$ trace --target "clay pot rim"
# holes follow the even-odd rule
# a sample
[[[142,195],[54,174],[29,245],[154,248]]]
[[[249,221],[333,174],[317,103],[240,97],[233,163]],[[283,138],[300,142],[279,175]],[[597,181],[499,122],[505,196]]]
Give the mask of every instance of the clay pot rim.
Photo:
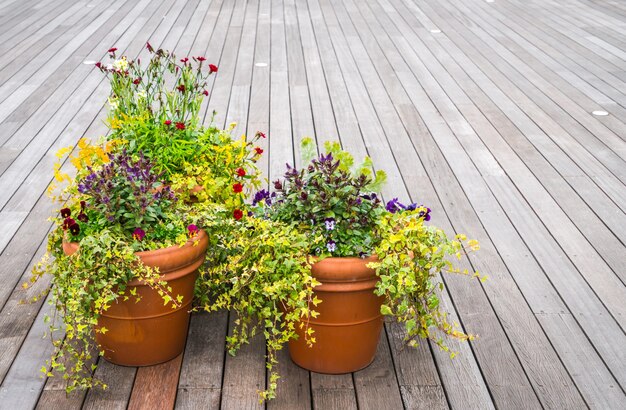
[[[174,245],[164,248],[159,249],[135,252],[135,254],[145,265],[155,267],[156,265],[149,260],[158,259],[158,260],[165,259],[172,255],[183,253],[199,253],[200,255],[186,259],[186,263],[175,264],[175,270],[164,269],[159,272],[164,281],[172,281],[186,274],[179,269],[198,262],[198,257],[204,254],[208,245],[208,236],[204,230],[200,229],[197,235],[191,238],[182,246]],[[79,247],[79,242],[67,242],[64,238],[63,243],[64,252],[70,255],[77,251]],[[141,280],[133,279],[128,282],[128,286],[146,285]],[[198,251],[192,252],[194,247],[198,247]],[[66,252],[66,247],[69,248],[70,252]]]
[[[200,242],[207,236],[206,232],[202,229],[200,229],[197,235],[191,238],[184,244],[182,246],[178,245],[173,245],[165,248],[161,248],[153,250],[139,251],[134,253],[139,257],[146,256],[163,256],[181,249],[191,246],[196,242]],[[71,249],[72,253],[76,252],[79,247],[79,242],[67,242],[64,237],[63,242],[64,247],[67,246]]]
[[[311,264],[311,270],[314,277],[323,283],[336,282],[349,282],[370,281],[377,278],[375,271],[367,266],[369,263],[378,261],[377,255],[372,255],[365,258],[355,257],[327,257],[321,260],[317,261],[318,257],[312,256],[308,257]]]
[[[318,256],[309,255],[309,262],[312,264],[319,263],[327,260],[331,260],[336,261],[332,263],[345,263],[359,261],[375,262],[378,261],[377,255],[371,255],[366,257],[350,256],[344,257],[346,256],[328,256],[320,260]]]

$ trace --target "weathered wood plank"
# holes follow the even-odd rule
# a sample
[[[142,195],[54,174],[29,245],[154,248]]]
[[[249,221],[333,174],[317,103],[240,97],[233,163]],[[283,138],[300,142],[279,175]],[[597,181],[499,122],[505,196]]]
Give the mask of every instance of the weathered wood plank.
[[[249,344],[242,346],[235,356],[227,355],[224,366],[224,374],[222,383],[222,399],[220,409],[259,409],[265,407],[259,401],[258,392],[266,389],[265,364],[265,341],[262,334],[253,338]],[[231,313],[229,323],[229,334],[231,334],[235,318],[235,313]]]
[[[120,366],[115,365],[101,358],[99,362],[94,376],[106,384],[109,387],[105,390],[99,388],[89,390],[84,402],[83,409],[96,410],[125,410],[128,405],[132,390],[137,368]]]
[[[357,405],[352,374],[340,375],[327,375],[311,372],[311,382],[313,409],[343,409],[347,410],[354,409],[358,409]]]
[[[127,408],[128,410],[155,409],[169,410],[174,408],[183,354],[167,362],[158,365],[138,368],[135,378],[133,387]]]
[[[192,315],[187,343],[184,355],[178,387],[178,393],[176,399],[176,409],[219,409],[222,388],[223,368],[225,357],[225,340],[228,323],[228,312],[221,311],[212,313],[197,313]]]
[[[353,374],[358,404],[360,409],[397,409],[402,408],[403,404],[395,371],[386,330],[383,327],[374,361],[367,367]]]

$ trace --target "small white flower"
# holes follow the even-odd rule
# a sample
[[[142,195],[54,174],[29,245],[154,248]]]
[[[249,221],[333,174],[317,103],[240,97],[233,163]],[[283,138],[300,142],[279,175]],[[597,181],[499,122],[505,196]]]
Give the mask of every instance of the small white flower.
[[[112,109],[115,110],[118,108],[118,103],[116,99],[114,98],[108,98],[108,102]]]
[[[126,71],[126,70],[128,67],[128,63],[126,59],[126,57],[122,57],[121,59],[117,60],[113,63],[113,67],[118,70],[121,71]]]

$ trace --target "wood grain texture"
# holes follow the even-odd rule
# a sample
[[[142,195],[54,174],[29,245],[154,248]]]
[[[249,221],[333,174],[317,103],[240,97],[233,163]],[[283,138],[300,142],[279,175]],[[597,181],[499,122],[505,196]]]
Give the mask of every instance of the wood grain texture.
[[[626,4],[616,0],[499,0],[492,2],[401,0],[118,0],[110,2],[87,0],[0,1],[0,143],[0,368],[0,408],[125,408],[157,402],[167,408],[490,408],[623,408],[626,404],[626,88]],[[301,166],[297,148],[302,137],[314,136],[320,146],[326,141],[338,141],[358,158],[368,155],[390,176],[383,197],[422,202],[433,208],[433,223],[451,234],[461,231],[481,241],[482,249],[459,266],[489,275],[487,283],[444,274],[442,305],[465,330],[480,334],[471,344],[450,343],[460,354],[453,360],[426,341],[413,350],[402,346],[402,328],[389,322],[373,366],[355,374],[335,376],[312,374],[290,363],[287,349],[280,352],[278,399],[259,405],[257,391],[265,387],[264,342],[258,337],[235,357],[225,356],[224,337],[230,325],[227,312],[193,315],[186,352],[161,390],[151,382],[161,370],[118,367],[101,359],[97,373],[111,388],[64,396],[62,379],[41,379],[38,372],[51,348],[40,320],[49,307],[42,302],[20,306],[18,301],[47,287],[48,277],[26,292],[21,289],[33,263],[43,253],[50,224],[44,221],[55,207],[42,195],[51,180],[50,171],[57,148],[75,144],[80,136],[96,137],[107,133],[105,100],[110,88],[101,74],[82,61],[106,59],[106,50],[113,45],[131,58],[148,59],[147,41],[185,56],[205,56],[220,69],[210,79],[202,109],[203,120],[224,128],[234,121],[233,136],[264,131],[270,138],[259,142],[265,152],[258,165],[270,179],[281,176],[285,161]],[[590,114],[596,110],[608,111],[604,118]]]
[[[228,322],[228,314],[225,310],[220,312],[192,314],[190,328],[178,385],[178,393],[176,399],[176,408],[182,409],[197,408],[215,409],[219,408],[222,385],[223,367],[225,353],[225,339]]]
[[[175,404],[178,384],[183,355],[182,354],[167,362],[157,365],[138,368],[128,406],[129,410],[151,409],[166,410],[173,409]]]

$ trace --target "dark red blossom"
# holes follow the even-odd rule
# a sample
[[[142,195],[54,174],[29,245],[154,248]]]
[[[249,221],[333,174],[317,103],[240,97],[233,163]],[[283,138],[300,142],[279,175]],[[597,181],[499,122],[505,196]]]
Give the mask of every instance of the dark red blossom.
[[[117,50],[117,48],[110,48],[108,51],[108,53],[115,53]]]
[[[152,53],[153,51],[154,53],[154,50],[150,43],[148,42],[147,41],[146,46],[147,50]]]
[[[64,218],[68,218],[71,214],[71,210],[68,208],[64,208],[60,210],[61,216]]]
[[[242,168],[238,168],[236,171],[236,174],[240,177],[244,177],[246,175],[246,171]]]
[[[84,210],[86,206],[86,201],[82,200],[83,201],[80,201],[81,210]]]
[[[182,122],[176,122],[175,124],[177,129],[180,130],[184,130],[186,128],[184,123]]]
[[[186,92],[185,91],[185,86],[184,84],[181,84],[175,88],[182,93]]]
[[[133,79],[133,84],[135,85],[139,85],[141,81],[141,77],[136,78],[134,81]]]
[[[218,71],[218,67],[217,66],[213,64],[209,64],[209,67],[210,73],[213,73]]]
[[[88,218],[86,214],[82,212],[77,216],[78,221],[83,222],[88,222]]]
[[[102,63],[100,62],[96,62],[95,65],[97,68],[101,69],[102,65]]]
[[[254,149],[256,153],[256,154],[260,155],[264,152],[262,148],[258,147],[254,147],[256,148]]]
[[[133,239],[137,240],[138,241],[142,241],[145,236],[145,232],[143,229],[139,228],[135,228],[135,229],[133,232]]]
[[[183,64],[188,64],[186,63],[190,60],[188,58],[184,58],[180,60]]]
[[[169,126],[173,123],[172,122],[171,120],[166,120],[165,122],[164,120],[164,125]]]
[[[65,230],[76,224],[76,221],[73,219],[68,217],[68,218],[65,219],[63,223],[63,229]]]
[[[72,235],[76,236],[77,235],[80,233],[80,228],[78,224],[76,222],[69,227],[69,229]]]
[[[195,58],[197,59],[197,60],[201,62],[206,60],[206,58],[201,56]]]
[[[237,183],[233,184],[233,191],[236,193],[241,193],[243,190],[243,185],[240,183]]]
[[[199,233],[199,229],[195,224],[191,224],[187,227],[189,234],[190,237],[194,236]]]
[[[206,90],[205,90],[201,93],[204,94],[206,96],[210,95],[208,94],[210,93]]]
[[[266,134],[260,131],[257,131],[256,135],[257,136],[255,137],[266,138]]]
[[[237,210],[234,210],[233,215],[234,219],[239,220],[243,217],[243,211],[239,209],[235,209]]]

